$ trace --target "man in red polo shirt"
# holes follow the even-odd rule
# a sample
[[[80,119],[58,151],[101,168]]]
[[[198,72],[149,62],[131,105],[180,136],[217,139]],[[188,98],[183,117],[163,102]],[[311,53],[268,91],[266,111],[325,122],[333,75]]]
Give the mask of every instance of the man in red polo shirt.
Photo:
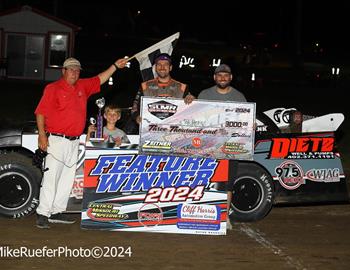
[[[42,228],[49,228],[49,222],[54,223],[59,223],[70,224],[76,222],[67,216],[62,214],[66,209],[76,170],[76,165],[78,157],[79,137],[83,132],[85,125],[87,106],[87,100],[91,95],[100,91],[100,86],[107,81],[118,68],[124,68],[128,59],[119,59],[107,69],[94,77],[85,79],[80,79],[81,64],[76,58],[67,58],[63,65],[61,79],[46,86],[44,93],[35,111],[39,135],[38,140],[38,145],[40,149],[48,152],[45,165],[48,169],[44,172],[42,184],[40,191],[39,205],[37,209],[37,227]]]

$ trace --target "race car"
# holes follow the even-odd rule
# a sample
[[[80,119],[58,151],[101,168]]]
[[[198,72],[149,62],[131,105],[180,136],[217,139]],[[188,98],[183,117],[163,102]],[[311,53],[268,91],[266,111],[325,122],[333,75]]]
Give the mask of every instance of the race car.
[[[346,181],[340,155],[336,148],[335,133],[345,118],[342,113],[324,115],[316,117],[303,115],[294,108],[276,108],[257,114],[253,161],[238,161],[238,176],[234,181],[233,200],[230,210],[230,217],[233,221],[248,222],[263,219],[270,211],[273,205],[280,204],[288,204],[348,202],[348,193]],[[38,205],[42,169],[33,165],[33,159],[37,144],[37,131],[35,123],[31,122],[20,128],[0,128],[0,214],[12,218],[20,218],[32,214]],[[85,135],[81,135],[79,157],[76,175],[67,209],[68,212],[78,212],[82,210],[83,187],[84,174],[83,169],[85,153]],[[139,139],[139,135],[128,135],[130,142],[130,152],[135,153]],[[225,181],[210,185],[208,189],[225,190]],[[227,171],[231,169],[227,161]]]

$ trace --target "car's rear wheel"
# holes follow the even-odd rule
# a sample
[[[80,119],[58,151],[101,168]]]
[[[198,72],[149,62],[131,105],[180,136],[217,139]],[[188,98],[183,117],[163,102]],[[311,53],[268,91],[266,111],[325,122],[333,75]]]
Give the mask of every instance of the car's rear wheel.
[[[2,153],[0,156],[0,214],[8,217],[19,218],[29,215],[34,212],[39,202],[40,181],[42,176],[40,170],[32,165],[32,159],[30,158],[15,152],[8,153]]]
[[[273,184],[271,176],[262,168],[256,164],[252,163],[240,163],[239,165],[237,178],[234,182],[231,206],[230,217],[232,221],[247,222],[259,220],[263,218],[268,214],[272,207],[273,201]]]

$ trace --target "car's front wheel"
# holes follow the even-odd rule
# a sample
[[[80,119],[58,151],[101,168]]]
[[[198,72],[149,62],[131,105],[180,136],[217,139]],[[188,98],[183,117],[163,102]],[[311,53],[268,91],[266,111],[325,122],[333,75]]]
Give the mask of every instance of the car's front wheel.
[[[40,181],[42,176],[40,170],[32,165],[32,159],[30,158],[15,152],[8,153],[0,153],[0,214],[8,217],[19,218],[29,215],[34,212],[39,202]]]

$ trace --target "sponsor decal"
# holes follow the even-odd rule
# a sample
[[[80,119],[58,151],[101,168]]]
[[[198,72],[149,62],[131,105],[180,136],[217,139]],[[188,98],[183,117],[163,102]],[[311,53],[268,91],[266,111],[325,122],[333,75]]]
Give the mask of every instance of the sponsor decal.
[[[153,115],[162,120],[172,116],[173,115],[177,112],[177,110],[178,106],[168,102],[164,101],[159,101],[152,103],[148,104],[148,111]]]
[[[90,202],[87,209],[86,213],[89,218],[93,220],[100,221],[108,221],[123,220],[128,218],[128,216],[129,215],[120,213],[120,211],[121,205],[112,203],[106,203]]]
[[[283,187],[289,190],[293,190],[297,188],[302,184],[305,184],[305,180],[303,178],[303,171],[299,164],[293,161],[286,161],[282,163],[274,170],[277,175],[274,179],[278,178],[277,179]]]
[[[179,204],[177,210],[177,214],[178,218],[177,227],[180,229],[203,230],[220,230],[220,218],[221,212],[220,207],[212,205],[207,205],[203,204],[199,205],[189,204]]]
[[[84,184],[83,186],[84,179],[81,177],[76,177],[74,180],[72,189],[70,195],[70,197],[73,197],[77,199],[82,199],[83,197],[83,190]]]
[[[165,142],[155,141],[145,140],[144,144],[142,146],[143,149],[152,150],[152,149],[157,150],[165,150],[170,151],[172,143],[170,142]]]
[[[202,143],[202,142],[201,138],[197,137],[193,137],[195,138],[192,138],[192,145],[196,148],[201,147]]]
[[[139,209],[138,214],[138,221],[145,227],[149,227],[156,226],[162,222],[163,218],[163,214],[162,209],[155,204],[145,204]]]
[[[339,168],[327,168],[323,169],[312,169],[306,172],[306,176],[309,180],[317,182],[339,182],[340,180],[340,173]]]
[[[244,148],[244,144],[240,143],[232,142],[226,142],[221,148],[222,152],[226,154],[239,154],[246,153],[249,151],[245,149]]]
[[[280,110],[276,110],[273,115],[273,119],[279,124],[283,121],[285,124],[289,124],[290,122],[290,117],[291,113],[295,111],[295,109],[284,110],[278,109]]]
[[[281,122],[280,115],[282,111],[283,110],[279,109],[275,111],[273,115],[273,120],[274,118],[275,122],[280,123]]]
[[[332,137],[323,138],[317,137],[304,137],[300,138],[272,138],[272,144],[270,152],[270,158],[287,159],[330,159],[334,158],[334,138]]]

